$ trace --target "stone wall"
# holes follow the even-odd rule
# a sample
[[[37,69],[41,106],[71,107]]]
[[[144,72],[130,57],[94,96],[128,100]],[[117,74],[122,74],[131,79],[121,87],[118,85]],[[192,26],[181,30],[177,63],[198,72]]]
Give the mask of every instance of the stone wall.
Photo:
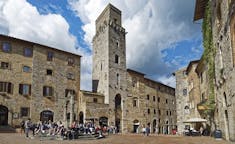
[[[234,13],[235,1],[230,1],[212,0],[212,20],[213,40],[213,44],[216,49],[215,66],[216,78],[215,76],[216,84],[216,102],[218,106],[216,117],[218,125],[218,128],[222,130],[223,136],[228,140],[235,141],[235,97],[234,99],[235,92],[234,85],[235,81],[234,62],[235,57],[234,52],[235,49],[233,44],[234,42],[233,33],[234,35],[234,23],[233,23],[235,15]]]
[[[190,118],[190,113],[188,107],[189,109],[189,101],[188,84],[188,80],[187,75],[186,68],[183,68],[175,72],[176,84],[175,94],[176,98],[176,102],[177,120],[177,130],[179,134],[183,134],[184,129],[186,124],[183,122]]]
[[[38,44],[30,42],[1,35],[0,38],[1,42],[7,42],[11,43],[12,49],[11,53],[7,53],[0,51],[0,61],[6,61],[11,63],[11,70],[0,69],[1,74],[0,77],[0,81],[8,81],[14,84],[13,94],[6,98],[1,96],[0,101],[1,105],[6,106],[9,110],[9,115],[15,115],[14,119],[9,118],[8,123],[12,125],[19,125],[20,121],[29,117],[31,118],[34,123],[40,120],[40,113],[46,110],[53,112],[53,121],[65,120],[65,104],[67,100],[68,102],[67,113],[70,113],[71,106],[75,109],[73,114],[77,115],[78,111],[78,98],[80,87],[80,56]],[[31,84],[31,95],[25,96],[19,94],[19,84]],[[49,86],[53,87],[53,97],[47,97],[43,96],[43,86]],[[66,89],[70,89],[75,91],[74,104],[73,106],[71,104],[70,98],[66,98],[65,91]],[[20,117],[20,111],[21,107],[28,107],[30,111],[28,117]],[[32,57],[25,57],[23,54],[23,49],[26,47],[30,48],[34,51]],[[47,61],[47,51],[53,52],[53,61]],[[25,65],[29,66],[32,70],[29,72],[23,72],[22,67]],[[68,58],[74,58],[74,66],[68,66]],[[47,75],[47,69],[52,70],[52,75]],[[73,74],[72,78],[68,77],[68,73]]]

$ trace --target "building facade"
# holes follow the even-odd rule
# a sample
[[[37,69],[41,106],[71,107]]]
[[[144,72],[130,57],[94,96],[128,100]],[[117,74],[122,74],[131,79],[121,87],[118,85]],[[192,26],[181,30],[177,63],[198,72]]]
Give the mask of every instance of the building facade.
[[[96,20],[96,33],[93,39],[93,65],[92,82],[93,92],[81,92],[81,99],[89,98],[92,103],[90,103],[82,106],[81,113],[83,113],[85,120],[91,120],[99,124],[113,126],[117,126],[117,131],[122,133],[131,132],[140,133],[143,126],[149,125],[151,129],[151,132],[163,133],[170,134],[172,129],[176,127],[176,118],[175,103],[174,88],[167,86],[144,77],[144,74],[126,68],[126,42],[125,37],[126,33],[124,28],[122,27],[121,18],[121,11],[112,5],[110,3]],[[95,100],[98,95],[101,100],[103,96],[104,103],[99,103]]]
[[[159,82],[154,81],[145,77],[145,74],[126,68],[126,42],[125,38],[126,34],[125,30],[122,26],[121,17],[121,11],[109,4],[96,20],[96,33],[93,39],[93,60],[92,83],[92,91],[86,91],[80,90],[80,56],[38,44],[6,36],[1,35],[0,38],[1,45],[0,58],[1,65],[0,70],[0,113],[1,121],[0,125],[7,124],[14,126],[19,125],[22,120],[29,117],[35,122],[40,120],[45,121],[51,120],[56,121],[63,120],[67,127],[74,119],[80,123],[84,123],[92,121],[96,125],[116,127],[117,132],[127,133],[129,132],[140,133],[142,128],[149,126],[152,132],[157,133],[172,134],[172,129],[176,129],[176,108],[175,89]]]
[[[40,120],[45,121],[51,120],[54,121],[60,121],[68,122],[76,117],[78,112],[78,105],[77,98],[80,88],[80,56],[35,43],[6,36],[0,34],[0,42],[1,46],[0,55],[0,111],[1,109],[0,118],[0,125],[4,125],[19,126],[20,122],[30,117],[35,122]]]
[[[189,105],[188,103],[189,99],[188,92],[188,82],[186,68],[182,68],[174,73],[176,80],[176,87],[175,91],[176,103],[177,123],[177,130],[179,134],[183,134],[183,132],[185,128],[185,124],[184,122],[189,119],[190,119]]]
[[[186,128],[187,129],[191,127],[198,131],[199,131],[201,127],[205,129],[210,129],[209,125],[206,123],[210,123],[206,116],[202,113],[201,112],[200,110],[205,110],[200,107],[200,106],[206,99],[205,92],[207,92],[203,86],[205,86],[206,85],[202,85],[202,78],[199,77],[203,75],[198,75],[197,70],[201,61],[197,60],[193,61],[191,61],[187,67],[188,68],[183,68],[175,72],[176,82],[176,96],[177,106],[176,104],[177,110],[177,122],[178,130],[179,134],[183,134]],[[202,77],[205,78],[205,72]]]
[[[207,21],[202,30],[209,32],[211,40],[210,44],[212,51],[210,54],[213,60],[213,69],[210,70],[211,63],[206,62],[205,60],[203,65],[208,68],[206,77],[211,77],[210,71],[213,70],[214,72],[213,76],[214,90],[214,95],[212,98],[210,91],[207,97],[209,99],[213,98],[214,104],[215,106],[211,114],[214,120],[214,125],[215,129],[221,130],[223,136],[226,140],[235,141],[235,107],[234,109],[235,104],[234,93],[235,95],[234,86],[234,82],[235,78],[234,67],[235,58],[234,54],[235,36],[235,16],[234,12],[235,6],[235,1],[231,0],[224,1],[220,0],[207,0],[209,1],[196,0],[196,3],[194,19],[195,21],[203,18],[203,21]],[[204,35],[204,41],[208,43],[208,35]],[[204,106],[200,104],[201,110],[205,110]],[[207,84],[207,89],[212,89],[208,86]],[[205,43],[204,47],[208,45]],[[201,68],[197,69],[200,71]]]
[[[215,67],[216,99],[217,109],[216,114],[217,112],[217,118],[216,116],[218,128],[222,130],[224,137],[228,140],[235,141],[235,97],[234,99],[235,92],[234,88],[235,76],[234,68],[235,64],[235,10],[234,12],[235,6],[235,1],[227,0],[228,1],[217,0],[213,0],[210,4],[215,6],[212,9],[212,25],[213,41],[213,45],[216,49],[215,60]]]

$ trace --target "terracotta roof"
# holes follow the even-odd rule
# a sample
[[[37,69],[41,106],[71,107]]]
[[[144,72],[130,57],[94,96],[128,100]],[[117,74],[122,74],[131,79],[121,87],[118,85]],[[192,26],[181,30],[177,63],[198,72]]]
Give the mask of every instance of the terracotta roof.
[[[204,18],[205,9],[207,5],[208,1],[209,0],[196,0],[195,8],[194,17],[194,21],[196,21],[200,19]]]
[[[187,74],[191,68],[193,64],[198,64],[200,60],[193,60],[195,61],[191,61],[188,66],[186,70]]]
[[[127,69],[127,72],[131,72],[137,74],[145,76],[144,75],[146,74],[136,71],[137,70]]]
[[[26,40],[21,39],[10,36],[5,35],[1,34],[0,35],[0,36],[10,39],[20,41],[27,43],[31,43],[32,45],[36,45],[45,47],[56,50],[62,52],[70,54],[81,57],[81,55],[80,55],[66,51],[56,48],[52,47],[37,43]]]

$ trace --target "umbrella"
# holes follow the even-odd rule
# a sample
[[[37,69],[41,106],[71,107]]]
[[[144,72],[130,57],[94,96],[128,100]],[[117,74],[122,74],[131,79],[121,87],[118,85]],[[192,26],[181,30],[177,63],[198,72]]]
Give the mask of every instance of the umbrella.
[[[186,123],[192,123],[203,122],[207,122],[207,120],[206,119],[198,118],[191,118],[183,122]]]

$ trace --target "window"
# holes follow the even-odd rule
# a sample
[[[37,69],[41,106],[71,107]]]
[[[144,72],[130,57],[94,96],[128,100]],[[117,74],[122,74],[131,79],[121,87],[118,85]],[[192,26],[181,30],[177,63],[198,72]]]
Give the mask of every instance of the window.
[[[133,107],[137,107],[137,99],[133,99]]]
[[[116,44],[116,48],[119,48],[119,41],[117,39]]]
[[[97,98],[93,98],[93,102],[96,103],[98,102],[98,99]]]
[[[66,89],[65,92],[65,97],[68,97],[69,93],[70,94],[75,96],[76,95],[76,91],[72,89]]]
[[[204,102],[205,100],[205,93],[203,92],[201,96],[201,102]]]
[[[168,116],[168,111],[166,111],[166,115]]]
[[[160,97],[158,97],[158,103],[160,103]]]
[[[115,63],[117,63],[118,65],[119,61],[119,56],[117,55],[115,55]]]
[[[68,65],[70,66],[74,66],[75,62],[73,58],[68,58]]]
[[[156,100],[154,95],[153,98],[154,103]]]
[[[119,85],[120,77],[119,79],[119,74],[117,72],[116,79],[116,84]]]
[[[13,84],[9,82],[0,82],[0,92],[4,92],[12,94],[13,92]]]
[[[20,84],[19,87],[19,94],[24,95],[26,96],[31,95],[31,85],[27,84]]]
[[[52,52],[48,52],[47,55],[47,61],[53,61],[53,59],[54,53]]]
[[[32,57],[33,53],[33,50],[30,48],[24,48],[24,56],[27,57]]]
[[[168,99],[166,99],[166,104],[168,104]]]
[[[116,24],[117,23],[117,19],[115,17],[114,19],[114,23]]]
[[[6,62],[1,62],[0,68],[3,69],[10,69],[10,63]]]
[[[158,110],[158,114],[161,115],[161,110]]]
[[[185,106],[184,110],[185,112],[185,114],[189,114],[190,113],[189,108],[189,106]]]
[[[11,44],[7,42],[3,42],[2,45],[2,50],[3,52],[7,52],[7,53],[11,52]]]
[[[183,95],[186,96],[187,94],[187,89],[183,89]]]
[[[21,111],[21,117],[28,117],[29,115],[29,107],[21,107],[20,113]]]
[[[150,114],[150,109],[147,110],[148,114]]]
[[[200,73],[200,80],[202,84],[203,82],[203,73]]]
[[[156,114],[156,110],[154,108],[154,114]]]
[[[23,72],[31,72],[31,68],[28,66],[23,66]]]
[[[137,83],[137,80],[134,76],[132,79],[132,86],[135,87],[136,87]]]
[[[170,110],[170,117],[172,113],[171,112]]]
[[[149,100],[150,98],[148,94],[146,99]]]
[[[48,75],[52,76],[53,72],[51,69],[47,69],[46,73],[47,71],[47,75]]]
[[[74,74],[70,72],[68,73],[67,74],[67,78],[71,80],[74,80],[75,78]]]
[[[43,96],[49,97],[53,96],[53,88],[49,86],[44,86],[43,89]]]

